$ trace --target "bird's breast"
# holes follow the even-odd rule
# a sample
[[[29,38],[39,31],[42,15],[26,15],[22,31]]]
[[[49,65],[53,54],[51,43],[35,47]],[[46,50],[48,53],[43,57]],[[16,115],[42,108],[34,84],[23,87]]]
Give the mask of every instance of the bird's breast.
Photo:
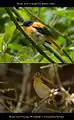
[[[40,42],[41,43],[46,40],[45,39],[45,38],[43,34],[39,33],[36,29],[31,26],[29,27],[23,27],[23,29],[28,36],[34,41],[37,43],[38,42],[39,43]]]
[[[33,85],[35,91],[40,98],[44,98],[49,95],[50,91],[49,93],[50,89],[48,88],[49,87],[45,85],[40,79],[40,78],[36,79],[35,78]]]

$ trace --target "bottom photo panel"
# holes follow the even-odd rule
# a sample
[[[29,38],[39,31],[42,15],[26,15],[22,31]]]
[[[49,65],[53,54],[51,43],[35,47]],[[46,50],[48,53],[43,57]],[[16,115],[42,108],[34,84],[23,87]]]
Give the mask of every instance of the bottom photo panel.
[[[0,113],[74,113],[74,64],[40,64],[20,64],[14,63],[12,64],[0,64]]]

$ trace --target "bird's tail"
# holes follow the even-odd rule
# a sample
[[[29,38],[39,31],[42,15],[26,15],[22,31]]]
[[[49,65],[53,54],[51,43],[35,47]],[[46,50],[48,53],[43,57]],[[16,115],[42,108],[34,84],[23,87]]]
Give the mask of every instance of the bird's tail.
[[[49,39],[51,40],[47,41],[53,44],[60,50],[62,50],[62,48],[51,38]]]

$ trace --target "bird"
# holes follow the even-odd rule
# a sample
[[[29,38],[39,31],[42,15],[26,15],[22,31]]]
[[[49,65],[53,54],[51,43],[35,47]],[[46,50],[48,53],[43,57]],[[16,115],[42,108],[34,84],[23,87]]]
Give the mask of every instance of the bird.
[[[49,96],[50,92],[51,94],[51,89],[53,86],[53,82],[48,79],[43,75],[39,72],[36,72],[33,78],[33,87],[35,91],[39,98],[43,98]]]
[[[73,60],[71,58],[63,48],[62,50],[62,47],[56,43],[54,38],[50,31],[47,29],[45,25],[39,22],[37,22],[33,20],[25,20],[21,25],[21,26],[24,31],[37,45],[42,44],[45,46],[44,42],[45,43],[46,43],[50,44],[48,45],[53,44],[61,51],[67,56],[72,63],[73,63]]]
[[[42,44],[46,41],[49,42],[50,45],[51,43],[55,45],[60,51],[61,49],[61,47],[55,42],[51,33],[45,26],[45,25],[39,22],[35,22],[34,20],[28,20],[24,21],[21,25],[21,26],[25,32],[31,39],[37,43],[41,43],[39,44],[43,43]]]

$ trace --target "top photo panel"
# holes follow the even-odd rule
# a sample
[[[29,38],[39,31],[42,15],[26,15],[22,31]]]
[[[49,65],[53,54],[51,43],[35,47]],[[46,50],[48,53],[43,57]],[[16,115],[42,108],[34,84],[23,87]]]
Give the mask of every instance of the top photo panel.
[[[0,7],[0,63],[74,63],[74,7]]]

